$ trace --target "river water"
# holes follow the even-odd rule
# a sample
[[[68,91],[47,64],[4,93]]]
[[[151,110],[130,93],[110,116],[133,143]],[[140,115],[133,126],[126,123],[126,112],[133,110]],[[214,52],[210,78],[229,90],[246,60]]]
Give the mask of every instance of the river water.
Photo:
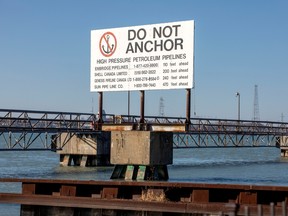
[[[270,148],[261,147],[247,148],[240,147],[236,148],[206,148],[174,149],[173,165],[168,165],[169,181],[174,181],[204,183],[239,184],[278,185],[288,185],[288,159],[281,158],[279,149],[270,147]],[[59,166],[59,155],[53,152],[47,151],[2,151],[0,154],[0,178],[33,178],[56,179],[98,180],[109,180],[113,167],[63,167]],[[0,216],[18,216],[20,212],[20,205],[0,204]],[[21,185],[17,183],[0,183],[0,192],[21,192]]]

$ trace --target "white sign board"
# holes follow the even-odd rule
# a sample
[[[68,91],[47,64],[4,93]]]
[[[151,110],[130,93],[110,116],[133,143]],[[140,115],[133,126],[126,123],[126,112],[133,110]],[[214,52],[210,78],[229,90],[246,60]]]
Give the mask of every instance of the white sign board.
[[[113,91],[141,90],[172,89],[187,89],[193,87],[194,44],[194,21],[177,22],[138,26],[119,28],[96,30],[91,31],[91,66],[90,89],[92,92]]]

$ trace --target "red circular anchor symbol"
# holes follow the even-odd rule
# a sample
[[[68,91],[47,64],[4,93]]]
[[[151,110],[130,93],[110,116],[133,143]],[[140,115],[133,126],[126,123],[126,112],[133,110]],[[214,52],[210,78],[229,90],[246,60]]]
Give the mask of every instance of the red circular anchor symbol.
[[[116,49],[117,45],[117,40],[115,36],[112,32],[105,32],[101,37],[99,43],[99,48],[102,55],[106,57],[109,57],[113,55]]]

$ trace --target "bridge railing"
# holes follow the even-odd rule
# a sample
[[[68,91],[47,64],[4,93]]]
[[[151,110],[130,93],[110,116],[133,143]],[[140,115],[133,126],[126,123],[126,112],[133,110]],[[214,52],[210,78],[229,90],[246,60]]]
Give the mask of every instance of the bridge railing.
[[[46,132],[77,130],[87,130],[91,131],[93,129],[92,124],[97,122],[97,115],[90,113],[82,113],[62,112],[44,111],[22,110],[0,109],[0,132],[7,130],[11,131],[20,130],[27,130],[40,131],[42,130]],[[190,118],[191,123],[186,132],[191,133],[207,132],[212,133],[230,133],[269,134],[269,133],[282,135],[283,134],[288,134],[288,123],[267,121],[258,121],[222,119],[194,118]],[[185,125],[186,119],[182,117],[173,117],[145,116],[145,120],[144,124],[151,125]],[[140,116],[134,115],[122,115],[106,114],[104,117],[104,124],[140,124]]]
[[[103,117],[104,122],[98,121],[97,116],[91,113],[79,113],[63,112],[22,110],[0,109],[0,144],[5,143],[8,149],[16,148],[25,149],[31,149],[31,145],[37,140],[42,143],[45,149],[51,148],[51,135],[58,134],[64,132],[73,134],[78,133],[95,133],[97,128],[94,124],[101,124],[105,126],[116,126],[109,128],[116,129],[120,128],[131,129],[137,129],[139,124],[145,124],[145,129],[153,131],[172,131],[174,134],[174,147],[190,147],[194,146],[198,147],[217,146],[258,146],[262,144],[275,146],[275,141],[277,136],[288,136],[288,123],[265,121],[258,121],[222,119],[194,118],[190,118],[190,124],[186,124],[186,119],[182,117],[173,117],[145,116],[144,123],[140,121],[140,116],[134,115],[123,115],[105,114]],[[123,125],[129,127],[117,127]],[[0,150],[4,148],[0,146]]]
[[[91,124],[95,121],[96,117],[95,114],[87,113],[78,113],[64,112],[42,111],[20,110],[0,109],[0,133],[9,131],[16,132],[16,131],[21,132],[25,131],[42,132],[40,131],[51,133],[65,131],[77,131],[90,130],[92,129]]]

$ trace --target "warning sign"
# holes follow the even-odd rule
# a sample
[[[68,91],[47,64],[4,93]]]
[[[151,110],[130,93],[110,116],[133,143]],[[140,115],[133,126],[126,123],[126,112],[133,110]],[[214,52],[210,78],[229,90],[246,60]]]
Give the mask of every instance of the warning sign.
[[[166,89],[185,89],[193,87],[194,65],[194,21],[189,21],[166,23],[159,24],[109,29],[91,31],[91,70],[90,89],[92,92],[103,91],[116,91]]]

